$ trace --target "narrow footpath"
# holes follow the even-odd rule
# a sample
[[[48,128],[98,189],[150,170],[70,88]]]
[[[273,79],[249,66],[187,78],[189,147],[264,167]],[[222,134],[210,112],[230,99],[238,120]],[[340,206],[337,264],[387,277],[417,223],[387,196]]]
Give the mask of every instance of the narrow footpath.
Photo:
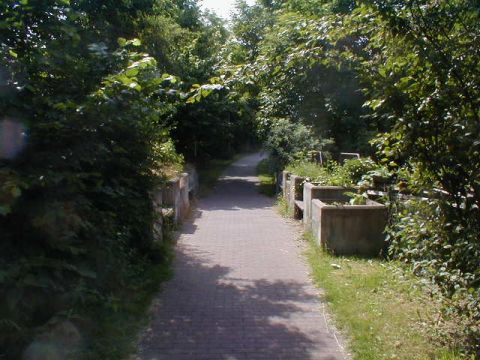
[[[299,229],[276,213],[271,199],[257,192],[256,164],[262,159],[258,153],[243,158],[232,165],[224,174],[210,196],[201,200],[192,219],[183,226],[176,250],[173,279],[165,284],[153,309],[153,320],[140,341],[137,359],[148,360],[270,360],[310,360],[342,359],[346,358],[325,318],[323,305],[319,298],[319,293],[309,277],[309,270],[296,240],[299,235]]]

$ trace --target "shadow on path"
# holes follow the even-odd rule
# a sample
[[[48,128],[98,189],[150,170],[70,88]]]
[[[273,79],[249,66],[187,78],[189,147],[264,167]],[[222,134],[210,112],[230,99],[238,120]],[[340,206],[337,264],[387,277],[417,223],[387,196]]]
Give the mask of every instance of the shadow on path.
[[[329,356],[330,336],[323,334],[328,341],[323,342],[320,336],[314,341],[300,330],[277,321],[292,318],[296,313],[305,311],[300,304],[317,301],[317,297],[302,290],[304,285],[294,281],[247,280],[229,277],[230,268],[209,264],[200,251],[186,247],[177,253],[176,280],[165,289],[166,301],[160,298],[152,310],[157,314],[141,344],[141,359],[150,360],[159,359],[208,359],[212,360],[219,359],[319,359],[311,356],[310,350],[324,347],[326,354],[321,359],[337,359],[333,354]],[[319,316],[316,321],[324,321]]]
[[[256,164],[262,159],[256,154],[242,159],[228,169],[210,196],[200,200],[194,217],[182,227],[182,234],[177,245],[173,279],[166,284],[152,309],[153,320],[140,341],[137,359],[146,360],[281,360],[331,360],[344,358],[334,337],[329,331],[323,315],[317,291],[308,278],[308,268],[300,259],[294,241],[296,230],[285,222],[272,208],[273,200],[257,192],[258,179],[254,176]]]

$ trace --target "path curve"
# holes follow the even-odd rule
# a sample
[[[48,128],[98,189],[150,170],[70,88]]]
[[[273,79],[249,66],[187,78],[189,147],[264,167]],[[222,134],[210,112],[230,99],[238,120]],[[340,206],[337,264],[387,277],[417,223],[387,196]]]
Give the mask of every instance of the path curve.
[[[344,355],[325,319],[318,291],[310,281],[308,266],[300,255],[301,250],[295,240],[298,236],[298,228],[279,216],[273,207],[273,200],[257,192],[256,164],[262,159],[258,153],[243,158],[233,164],[222,176],[212,194],[200,201],[193,219],[184,225],[177,245],[173,279],[166,283],[153,308],[153,320],[140,341],[138,360],[273,360],[278,359],[290,360],[345,359]]]

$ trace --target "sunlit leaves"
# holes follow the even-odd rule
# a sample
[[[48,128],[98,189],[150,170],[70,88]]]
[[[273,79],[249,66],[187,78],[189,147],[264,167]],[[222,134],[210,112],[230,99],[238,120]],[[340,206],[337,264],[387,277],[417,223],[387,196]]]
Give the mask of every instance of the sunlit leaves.
[[[220,91],[224,89],[224,88],[225,87],[220,84],[206,84],[204,85],[194,84],[188,95],[188,99],[185,101],[190,104],[194,103],[199,102],[204,98],[208,97],[212,92],[216,91]]]

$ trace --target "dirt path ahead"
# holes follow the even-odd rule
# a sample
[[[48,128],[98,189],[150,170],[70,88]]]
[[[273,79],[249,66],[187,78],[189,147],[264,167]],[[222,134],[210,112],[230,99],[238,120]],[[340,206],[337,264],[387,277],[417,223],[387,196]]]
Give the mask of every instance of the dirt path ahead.
[[[173,279],[166,284],[155,305],[153,320],[140,342],[138,359],[147,360],[243,360],[282,359],[286,360],[345,359],[344,355],[324,317],[322,304],[308,274],[308,266],[300,255],[301,250],[295,240],[298,236],[298,228],[279,216],[273,208],[273,200],[258,193],[256,186],[258,180],[255,174],[256,164],[262,159],[258,153],[243,158],[235,163],[227,170],[210,196],[200,201],[194,218],[184,226],[177,245]]]

